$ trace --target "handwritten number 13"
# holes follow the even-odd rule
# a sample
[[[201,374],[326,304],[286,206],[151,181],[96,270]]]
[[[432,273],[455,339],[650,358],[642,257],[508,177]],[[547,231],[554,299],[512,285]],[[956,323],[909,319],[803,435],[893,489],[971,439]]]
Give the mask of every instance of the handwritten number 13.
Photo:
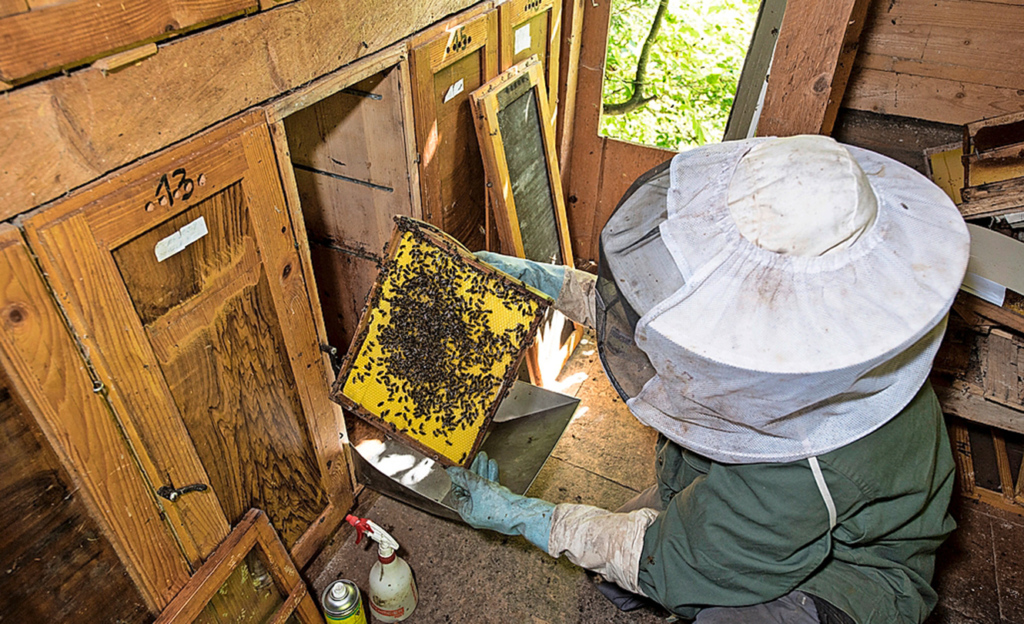
[[[172,192],[171,185],[168,175],[164,174],[161,178],[154,196],[158,198],[165,192],[170,205],[174,206],[175,196],[177,193],[180,200],[188,200],[192,195],[194,191],[194,184],[192,179],[186,177],[186,170],[183,168],[178,168],[171,173],[171,177],[176,178],[177,184]]]

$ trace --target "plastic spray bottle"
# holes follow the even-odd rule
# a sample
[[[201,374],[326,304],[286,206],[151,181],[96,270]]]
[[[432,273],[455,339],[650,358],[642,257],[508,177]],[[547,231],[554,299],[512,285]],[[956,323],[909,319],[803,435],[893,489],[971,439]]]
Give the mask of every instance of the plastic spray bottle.
[[[346,521],[357,530],[357,544],[365,534],[378,543],[378,560],[371,569],[369,579],[369,589],[370,607],[375,619],[383,623],[399,622],[408,618],[416,608],[418,597],[417,590],[410,566],[401,558],[396,555],[399,545],[393,537],[372,521],[347,514]]]

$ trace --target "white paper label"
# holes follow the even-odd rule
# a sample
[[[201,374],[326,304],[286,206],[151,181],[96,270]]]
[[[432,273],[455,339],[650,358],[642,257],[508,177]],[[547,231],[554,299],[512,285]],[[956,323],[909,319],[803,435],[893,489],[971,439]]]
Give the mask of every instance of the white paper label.
[[[514,54],[517,55],[521,52],[530,48],[531,46],[531,40],[530,25],[526,24],[516,30],[514,36]]]
[[[446,93],[442,102],[446,103],[464,91],[464,79],[460,79],[450,86]]]
[[[155,247],[155,254],[158,262],[162,262],[182,251],[190,245],[208,234],[208,230],[205,221],[204,217],[200,217],[181,228],[176,232],[160,240]]]
[[[1006,289],[1004,286],[974,273],[967,272],[961,285],[961,289],[982,299],[997,306],[1002,306],[1005,299]]]

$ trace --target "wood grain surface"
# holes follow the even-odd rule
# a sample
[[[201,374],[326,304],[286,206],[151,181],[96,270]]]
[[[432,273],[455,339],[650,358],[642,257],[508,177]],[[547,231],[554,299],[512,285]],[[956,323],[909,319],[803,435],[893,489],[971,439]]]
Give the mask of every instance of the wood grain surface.
[[[497,74],[498,61],[497,12],[492,10],[480,15],[485,6],[473,9],[467,14],[437,25],[414,38],[410,55],[417,143],[420,165],[421,195],[424,218],[450,234],[473,251],[484,247],[484,208],[485,202],[484,173],[468,95]]]
[[[254,10],[259,6],[255,0],[172,0],[156,3],[145,0],[122,0],[115,2],[88,0],[71,0],[0,19],[0,79],[10,81],[37,76],[68,67],[153,39],[165,38],[176,32],[203,23],[209,23],[241,12]]]
[[[26,231],[37,247],[74,326],[88,348],[146,471],[160,485],[208,484],[210,489],[161,502],[193,562],[205,557],[227,533],[227,526],[252,504],[265,504],[291,546],[310,528],[317,532],[334,530],[316,521],[329,500],[346,510],[352,500],[347,464],[340,441],[341,418],[330,402],[311,306],[263,112],[258,112],[230,122],[26,220]],[[202,216],[209,232],[161,263],[154,254],[155,244]],[[163,172],[179,172],[172,180],[193,180],[192,194],[174,188],[175,201],[167,199]]]
[[[0,219],[6,219],[75,189],[108,172],[194,134],[260,102],[300,86],[397,41],[470,4],[471,0],[371,0],[354,4],[325,0],[302,0],[163,44],[158,54],[139,65],[104,76],[100,71],[82,71],[28,85],[0,98],[0,134],[5,140],[0,152]]]
[[[43,431],[53,451],[39,451],[44,455],[56,453],[73,480],[63,482],[71,489],[75,507],[85,502],[98,525],[112,545],[151,609],[159,609],[184,585],[190,571],[171,530],[161,517],[151,486],[142,475],[102,393],[95,390],[92,377],[18,231],[9,224],[0,227],[0,363],[17,395]],[[12,454],[0,453],[13,461],[34,461]],[[8,501],[21,496],[18,492],[10,491]]]
[[[4,620],[26,624],[46,624],[71,621],[142,623],[151,619],[145,602],[105,536],[90,516],[79,494],[28,413],[12,398],[8,382],[0,374],[0,490],[4,503],[0,510],[4,530],[0,535],[0,610]],[[108,600],[109,595],[116,595],[118,600]]]
[[[1024,109],[1024,74],[1019,70],[1024,64],[1024,5],[1018,2],[997,3],[966,0],[872,0],[858,55],[843,107],[954,124],[962,124]]]
[[[771,73],[757,127],[757,136],[787,136],[801,134],[830,134],[852,69],[870,0],[845,0],[823,3],[810,0],[790,0],[786,6],[771,66]]]

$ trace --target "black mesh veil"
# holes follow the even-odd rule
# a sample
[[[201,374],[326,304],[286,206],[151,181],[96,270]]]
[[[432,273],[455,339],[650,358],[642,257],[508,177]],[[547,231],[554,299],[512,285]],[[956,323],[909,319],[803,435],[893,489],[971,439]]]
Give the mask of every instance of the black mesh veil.
[[[659,226],[667,217],[666,201],[669,190],[669,161],[645,173],[628,189],[601,233],[597,294],[597,336],[599,352],[605,372],[624,401],[634,397],[654,375],[655,371],[646,354],[635,344],[634,333],[638,321],[651,307],[683,286],[683,279],[661,238]]]

